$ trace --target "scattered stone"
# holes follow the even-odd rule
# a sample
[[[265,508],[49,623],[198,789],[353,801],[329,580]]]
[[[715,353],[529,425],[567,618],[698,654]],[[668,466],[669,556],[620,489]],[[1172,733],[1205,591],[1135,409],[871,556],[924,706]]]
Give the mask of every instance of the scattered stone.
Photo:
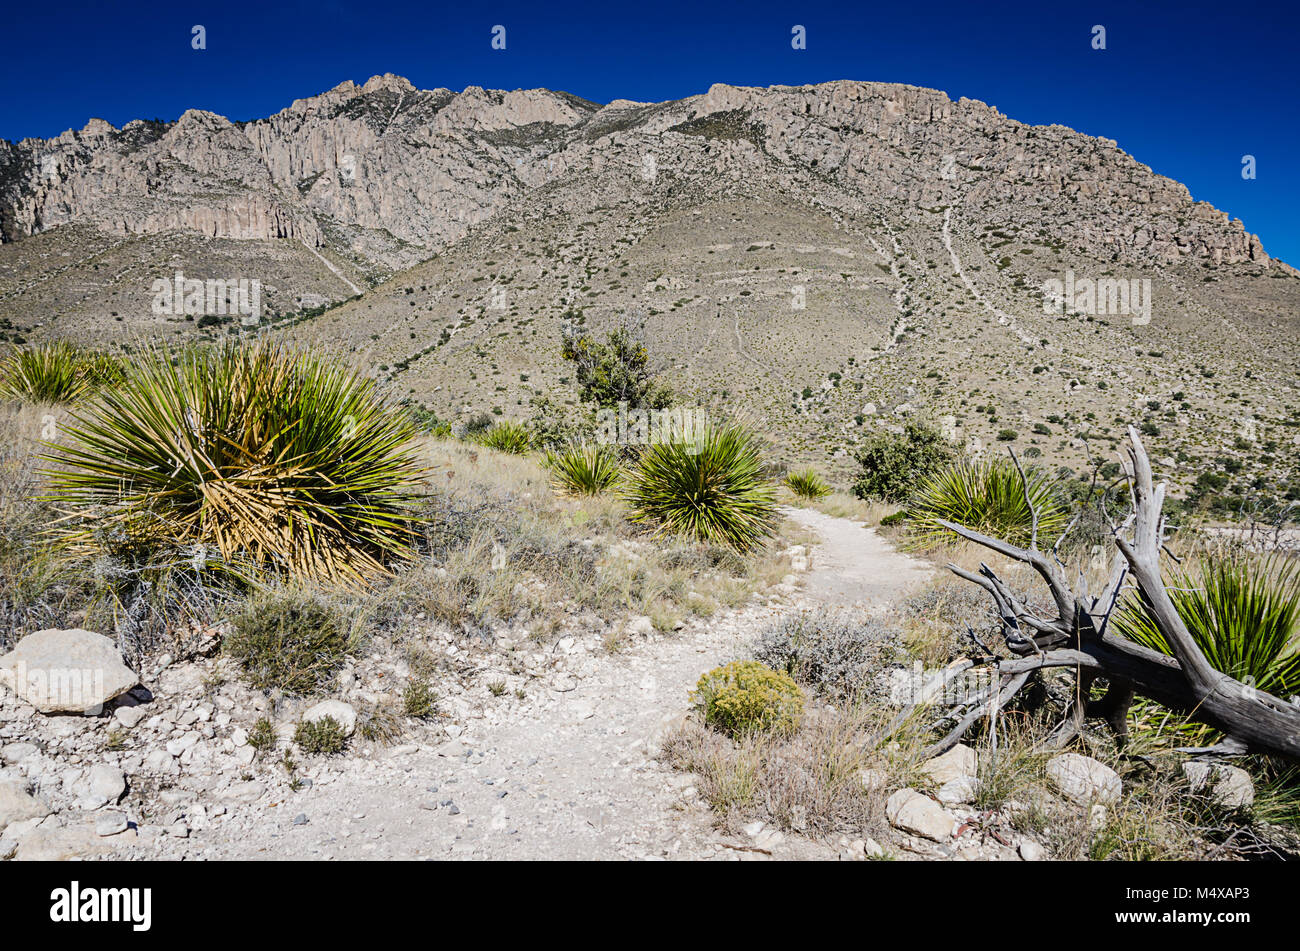
[[[927,773],[935,783],[941,786],[959,778],[974,778],[977,774],[977,758],[974,750],[963,744],[957,744],[953,748],[929,761],[921,767],[922,772]]]
[[[123,726],[129,729],[134,729],[149,713],[143,705],[135,706],[119,706],[114,711],[114,719]]]
[[[754,821],[743,826],[742,831],[751,838],[755,837],[761,833],[765,824],[761,821]]]
[[[932,800],[913,789],[900,789],[890,796],[886,806],[886,815],[891,825],[902,831],[938,842],[945,842],[951,838],[958,820]]]
[[[265,786],[255,781],[246,781],[235,784],[217,795],[226,802],[251,803],[259,799],[265,792]]]
[[[42,818],[49,815],[52,811],[45,802],[29,794],[26,784],[15,780],[0,781],[0,833],[12,823],[35,818]]]
[[[305,813],[301,813],[293,818],[292,824],[295,826],[303,826],[309,824],[309,820]]]
[[[107,803],[116,803],[125,792],[126,788],[125,778],[121,770],[106,764],[99,764],[91,768],[87,785],[88,794],[93,798],[102,800]]]
[[[1093,758],[1074,753],[1065,753],[1053,757],[1046,765],[1046,775],[1055,788],[1066,798],[1078,804],[1087,805],[1094,803],[1108,805],[1118,801],[1122,793],[1122,781],[1115,771]]]
[[[139,683],[139,676],[125,665],[115,643],[103,635],[79,629],[48,629],[33,633],[19,641],[14,650],[0,658],[0,683],[42,713],[82,713],[93,710],[123,694]]]
[[[357,715],[355,709],[348,704],[338,700],[327,700],[317,704],[306,711],[302,718],[304,722],[314,722],[328,717],[332,718],[342,726],[346,736],[351,736],[356,729]]]
[[[1216,803],[1227,809],[1240,809],[1248,807],[1254,802],[1255,790],[1252,778],[1244,769],[1227,764],[1188,761],[1183,764],[1182,769],[1193,793],[1206,795]]]
[[[105,837],[116,835],[127,830],[129,826],[126,816],[119,812],[105,812],[98,817],[95,824],[95,831],[98,836]]]
[[[625,630],[628,635],[637,636],[649,636],[653,634],[655,630],[652,619],[647,616],[641,615],[634,615],[628,620]]]
[[[1018,850],[1020,856],[1024,861],[1035,862],[1044,860],[1046,857],[1046,850],[1038,843],[1032,840],[1026,839],[1020,843]]]
[[[937,792],[937,796],[940,802],[946,805],[954,805],[973,803],[978,795],[978,782],[975,778],[967,776],[960,776],[943,784]]]
[[[16,765],[28,757],[38,752],[38,748],[34,744],[25,742],[14,742],[6,745],[0,749],[0,761],[7,765]]]

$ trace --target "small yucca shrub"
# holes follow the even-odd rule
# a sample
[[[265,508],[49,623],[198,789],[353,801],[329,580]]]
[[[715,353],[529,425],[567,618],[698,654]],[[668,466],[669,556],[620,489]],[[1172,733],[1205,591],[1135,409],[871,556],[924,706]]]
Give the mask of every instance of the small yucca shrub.
[[[121,381],[124,371],[117,359],[107,354],[80,350],[63,340],[11,351],[0,365],[0,396],[39,402],[73,403],[90,395],[98,389]]]
[[[907,516],[916,544],[927,545],[955,537],[937,522],[941,519],[1020,545],[1028,544],[1031,537],[1032,516],[1019,472],[1011,461],[999,459],[959,463],[927,479],[913,495]],[[1052,481],[1039,470],[1029,469],[1025,472],[1030,497],[1039,515],[1039,543],[1050,544],[1063,530],[1067,521],[1067,509],[1055,492]]]
[[[709,425],[699,442],[657,442],[647,446],[624,479],[622,495],[632,509],[631,520],[656,526],[658,532],[683,535],[705,542],[726,545],[738,551],[747,551],[774,533],[778,518],[773,485],[764,478],[757,442],[745,429],[734,425]]]
[[[51,501],[67,514],[62,527],[73,544],[91,544],[98,535],[147,523],[160,546],[210,546],[227,563],[247,563],[307,578],[356,580],[385,569],[386,562],[410,555],[409,501],[422,473],[408,445],[417,432],[408,415],[383,405],[375,396],[373,382],[326,360],[265,342],[242,347],[232,342],[216,349],[175,352],[155,348],[136,355],[120,385],[105,391],[65,427],[71,443],[49,447]]]
[[[1182,619],[1212,667],[1261,690],[1288,699],[1300,693],[1300,629],[1300,563],[1295,558],[1279,555],[1263,558],[1235,555],[1206,555],[1195,569],[1173,569],[1166,588]],[[1113,626],[1121,635],[1168,656],[1173,653],[1153,622],[1148,609],[1137,598],[1130,598],[1113,617]]]
[[[793,731],[798,724],[803,711],[803,695],[789,673],[774,670],[757,661],[735,661],[706,673],[698,681],[693,700],[709,725],[722,732],[736,736],[768,731],[786,733]]]
[[[533,443],[531,434],[526,426],[512,421],[499,421],[474,437],[481,445],[503,452],[519,455],[525,454],[531,450]]]
[[[816,500],[824,497],[830,493],[830,487],[814,469],[808,468],[788,474],[784,480],[784,484],[799,497],[810,500]]]
[[[546,464],[552,473],[552,481],[557,490],[570,495],[597,495],[611,487],[618,479],[620,470],[618,453],[610,447],[602,445],[583,444],[570,446],[547,454]]]

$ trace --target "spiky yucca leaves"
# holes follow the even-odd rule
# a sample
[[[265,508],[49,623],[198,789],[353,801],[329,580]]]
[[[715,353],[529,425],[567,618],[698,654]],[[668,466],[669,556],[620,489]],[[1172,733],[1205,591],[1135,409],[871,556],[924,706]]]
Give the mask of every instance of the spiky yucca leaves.
[[[617,451],[609,446],[596,444],[574,444],[560,450],[547,453],[546,464],[553,476],[552,483],[558,491],[572,495],[598,495],[612,486],[620,475],[619,455]]]
[[[814,500],[822,498],[830,493],[830,487],[812,467],[790,473],[784,478],[784,484],[798,496],[805,499]]]
[[[504,420],[496,423],[476,436],[474,440],[486,447],[511,454],[522,455],[530,451],[533,443],[531,434],[525,425],[518,423]]]
[[[246,562],[299,577],[355,581],[383,570],[387,562],[411,553],[407,505],[421,472],[408,445],[416,431],[408,415],[385,406],[375,396],[372,382],[339,365],[266,342],[243,347],[233,343],[209,350],[147,350],[134,359],[123,382],[74,415],[66,431],[72,443],[49,447],[51,498],[67,515],[63,527],[73,543],[88,543],[117,527],[127,531],[147,516],[159,545],[210,545],[228,562]]]
[[[942,519],[1021,545],[1027,544],[1031,537],[1032,516],[1019,471],[1010,460],[999,459],[959,463],[927,479],[912,497],[907,518],[912,527],[915,544],[925,546],[956,537],[937,523]],[[1030,497],[1039,517],[1039,542],[1051,543],[1063,530],[1067,521],[1067,512],[1050,479],[1038,470],[1030,469],[1025,472]]]
[[[685,535],[701,541],[726,545],[742,553],[756,546],[773,533],[778,520],[774,486],[764,479],[757,442],[752,434],[736,424],[711,424],[697,442],[669,441],[652,443],[644,450],[624,480],[623,496],[632,509],[632,521],[656,525],[658,532]]]
[[[1300,564],[1295,558],[1279,555],[1261,558],[1238,554],[1204,556],[1197,568],[1172,570],[1167,588],[1181,618],[1213,668],[1266,692],[1288,699],[1300,693]],[[1141,601],[1129,600],[1114,614],[1113,625],[1120,634],[1163,654],[1173,654]]]
[[[57,341],[11,351],[0,364],[0,396],[37,402],[73,403],[86,397],[99,388],[120,382],[124,373],[121,364],[109,354],[81,350],[64,341]]]

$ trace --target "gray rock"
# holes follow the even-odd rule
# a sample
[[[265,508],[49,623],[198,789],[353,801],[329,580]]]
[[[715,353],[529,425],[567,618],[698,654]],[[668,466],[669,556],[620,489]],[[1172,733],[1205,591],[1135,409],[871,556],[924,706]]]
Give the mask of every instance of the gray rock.
[[[922,771],[929,775],[935,783],[941,786],[959,778],[974,778],[977,774],[977,761],[975,751],[964,744],[957,744],[953,748],[929,761],[921,767]]]
[[[52,811],[45,802],[29,794],[27,786],[24,782],[13,780],[0,781],[0,834],[9,824],[25,820],[48,816]]]
[[[37,753],[38,749],[34,744],[25,742],[14,742],[0,748],[0,761],[7,765],[14,765]]]
[[[1093,758],[1073,753],[1055,755],[1046,765],[1046,774],[1053,786],[1066,798],[1080,805],[1100,804],[1109,806],[1120,799],[1123,789],[1121,779],[1115,771]]]
[[[1046,850],[1038,843],[1032,840],[1026,839],[1020,843],[1018,850],[1020,857],[1025,861],[1043,861],[1046,857]]]
[[[1226,809],[1239,809],[1248,807],[1254,802],[1255,790],[1252,778],[1246,771],[1228,764],[1191,761],[1183,763],[1182,770],[1193,792],[1205,795]]]
[[[119,706],[114,711],[114,717],[120,724],[129,729],[135,728],[148,714],[147,709],[142,705],[134,706]]]
[[[886,805],[886,815],[891,825],[902,831],[938,842],[945,842],[950,839],[958,821],[937,803],[913,789],[901,789],[892,794]]]
[[[108,803],[116,803],[124,793],[126,788],[125,778],[121,770],[106,764],[99,764],[91,768],[86,787],[88,794],[97,799],[101,799]]]
[[[937,792],[937,796],[940,802],[946,805],[957,805],[975,802],[978,792],[978,782],[975,778],[967,776],[960,776],[943,784]]]
[[[314,722],[328,717],[332,718],[342,726],[346,735],[351,736],[355,731],[357,719],[357,715],[353,707],[348,704],[338,700],[326,700],[311,707],[303,716],[303,722]]]
[[[98,836],[105,837],[116,835],[127,830],[129,823],[125,816],[119,812],[104,812],[97,818],[95,825],[95,831]]]
[[[108,638],[96,633],[79,629],[48,629],[33,633],[19,641],[14,650],[0,658],[0,682],[42,713],[81,713],[94,710],[139,684],[139,676],[125,665],[116,644]]]

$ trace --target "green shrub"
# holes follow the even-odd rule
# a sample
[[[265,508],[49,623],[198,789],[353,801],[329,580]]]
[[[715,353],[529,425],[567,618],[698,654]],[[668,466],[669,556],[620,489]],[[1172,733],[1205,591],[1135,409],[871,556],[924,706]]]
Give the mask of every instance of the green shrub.
[[[263,717],[258,719],[248,734],[248,745],[259,753],[266,753],[272,751],[277,744],[277,737],[273,724],[269,718]]]
[[[262,690],[278,689],[293,695],[309,694],[328,685],[355,645],[349,621],[340,610],[323,599],[306,593],[288,591],[267,593],[253,597],[232,620],[232,631],[223,644],[224,650],[238,662],[250,684]]]
[[[562,356],[575,364],[580,399],[609,409],[625,402],[630,409],[666,407],[671,401],[671,392],[656,381],[649,366],[649,357],[643,325],[630,321],[608,333],[605,342],[597,341],[592,334],[581,329],[577,321],[573,320],[565,326]]]
[[[64,428],[74,442],[51,448],[53,502],[76,517],[65,530],[73,543],[92,544],[96,533],[123,531],[147,512],[157,536],[174,547],[204,545],[216,550],[227,563],[248,561],[265,568],[312,579],[356,580],[385,571],[389,561],[410,556],[409,501],[422,472],[407,444],[417,432],[408,414],[388,408],[375,397],[373,382],[338,365],[271,343],[174,352],[152,348],[135,356],[122,383],[102,394]]]
[[[941,519],[1020,545],[1028,544],[1031,536],[1032,517],[1019,472],[1009,459],[959,463],[929,478],[916,492],[908,509],[908,519],[917,543],[928,545],[954,536],[937,522]],[[1039,515],[1039,542],[1048,545],[1063,530],[1067,521],[1067,512],[1051,480],[1040,471],[1033,468],[1026,470],[1029,494]]]
[[[427,719],[435,713],[437,699],[428,681],[423,678],[415,678],[408,683],[403,693],[403,714],[408,717],[419,719]]]
[[[775,671],[756,661],[734,661],[703,675],[698,682],[693,700],[704,716],[706,723],[723,732],[736,736],[763,731],[792,732],[798,724],[803,710],[802,692],[788,673]]]
[[[902,435],[884,433],[875,435],[854,456],[864,470],[852,487],[854,494],[861,499],[877,499],[896,502],[903,501],[917,485],[953,461],[956,451],[937,430],[915,423],[908,423]]]
[[[107,354],[79,349],[63,340],[14,350],[0,364],[0,396],[37,402],[74,403],[91,395],[98,389],[119,382],[123,375],[123,367],[115,358]]]
[[[553,474],[553,485],[561,492],[572,495],[597,495],[609,488],[617,481],[619,474],[619,459],[617,451],[607,446],[586,444],[572,446],[547,454],[546,464]]]
[[[347,734],[344,726],[332,717],[325,716],[311,721],[302,721],[298,724],[294,734],[294,743],[307,755],[330,755],[341,753],[347,745]]]
[[[823,498],[831,492],[830,487],[814,469],[807,468],[787,475],[784,480],[785,485],[801,498],[812,500]]]
[[[475,437],[475,441],[486,447],[510,454],[522,455],[528,453],[532,447],[532,436],[528,429],[522,424],[506,420],[502,420],[484,430]]]
[[[1214,668],[1263,691],[1288,699],[1300,693],[1300,629],[1300,563],[1291,557],[1278,555],[1261,558],[1235,554],[1204,556],[1194,569],[1173,569],[1167,586],[1170,596],[1194,640]],[[1172,656],[1172,651],[1158,630],[1144,604],[1136,598],[1128,598],[1112,620],[1116,632],[1154,650]]]
[[[751,549],[773,534],[779,518],[773,485],[764,478],[757,442],[752,434],[736,425],[710,424],[698,442],[656,442],[647,447],[623,481],[623,496],[632,509],[632,521],[656,525],[659,532],[682,535],[701,541],[725,545],[742,552]]]

